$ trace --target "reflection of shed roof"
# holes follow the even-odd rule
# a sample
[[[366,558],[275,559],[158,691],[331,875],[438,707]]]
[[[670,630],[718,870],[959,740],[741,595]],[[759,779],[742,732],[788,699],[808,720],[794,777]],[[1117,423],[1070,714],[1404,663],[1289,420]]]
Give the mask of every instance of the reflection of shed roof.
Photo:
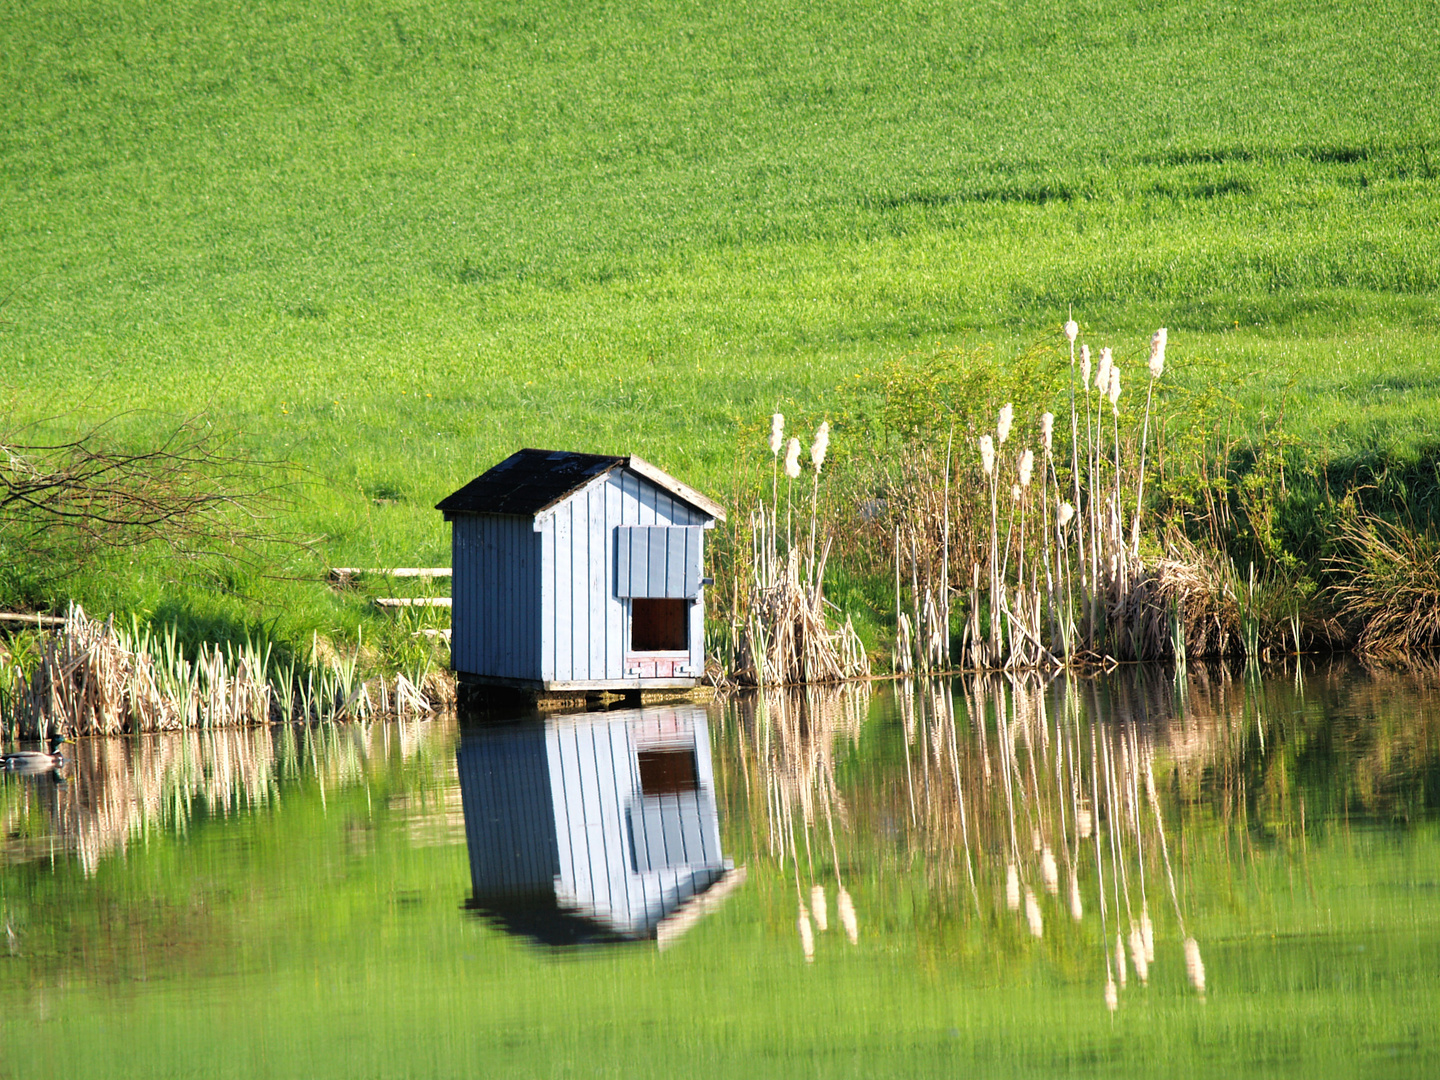
[[[536,516],[595,479],[617,468],[624,467],[688,504],[717,519],[724,520],[724,510],[719,504],[634,455],[622,456],[530,449],[521,449],[441,501],[436,508],[447,514],[494,514],[518,516]]]

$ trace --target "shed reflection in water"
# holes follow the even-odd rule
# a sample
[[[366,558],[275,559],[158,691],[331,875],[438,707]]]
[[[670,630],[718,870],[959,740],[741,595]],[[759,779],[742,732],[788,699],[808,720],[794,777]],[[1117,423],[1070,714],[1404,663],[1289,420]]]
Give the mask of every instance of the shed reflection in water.
[[[457,754],[473,889],[470,906],[502,927],[549,945],[652,938],[667,942],[670,930],[691,914],[694,900],[718,884],[734,867],[721,853],[708,724],[703,708],[687,707],[579,715],[466,731]]]

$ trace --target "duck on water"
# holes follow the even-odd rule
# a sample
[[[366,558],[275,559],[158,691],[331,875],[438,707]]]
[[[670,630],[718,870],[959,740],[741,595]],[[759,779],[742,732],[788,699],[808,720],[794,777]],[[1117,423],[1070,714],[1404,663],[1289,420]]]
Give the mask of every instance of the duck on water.
[[[33,775],[51,772],[64,766],[68,760],[61,751],[61,747],[70,744],[68,739],[59,738],[52,741],[50,752],[27,750],[0,755],[0,767],[5,771],[25,775]]]

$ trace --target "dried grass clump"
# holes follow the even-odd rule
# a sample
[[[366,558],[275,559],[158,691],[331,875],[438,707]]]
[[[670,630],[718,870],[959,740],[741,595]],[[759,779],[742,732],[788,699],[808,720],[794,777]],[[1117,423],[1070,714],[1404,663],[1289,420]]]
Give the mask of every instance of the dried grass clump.
[[[1119,660],[1183,660],[1189,657],[1226,655],[1241,644],[1240,608],[1219,568],[1200,562],[1163,559],[1134,573],[1126,589],[1112,591],[1107,613],[1110,626],[1120,631],[1114,635]]]
[[[1333,589],[1340,609],[1348,612],[1358,629],[1357,649],[1364,654],[1383,654],[1440,647],[1440,539],[1429,532],[1402,526],[1368,515],[1352,514],[1342,525],[1339,541],[1343,553],[1331,560],[1330,568],[1341,580]]]

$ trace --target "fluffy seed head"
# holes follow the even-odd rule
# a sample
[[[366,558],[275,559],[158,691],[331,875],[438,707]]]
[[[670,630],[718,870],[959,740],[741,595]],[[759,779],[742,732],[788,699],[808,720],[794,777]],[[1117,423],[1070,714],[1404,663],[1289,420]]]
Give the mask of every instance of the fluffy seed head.
[[[801,447],[798,438],[791,437],[788,441],[784,466],[785,474],[792,480],[798,478],[800,474],[799,458]]]
[[[811,896],[811,908],[816,928],[821,932],[828,931],[828,908],[825,890],[822,884],[817,884],[812,887]]]
[[[1143,936],[1138,926],[1132,926],[1129,936],[1129,942],[1131,959],[1137,975],[1142,984],[1148,985],[1148,962],[1145,955]]]
[[[1107,1010],[1113,1013],[1118,1009],[1118,992],[1114,978],[1107,975],[1107,978],[1104,991],[1104,999]]]
[[[1008,863],[1006,881],[1006,901],[1008,909],[1012,911],[1018,911],[1020,904],[1020,890],[1017,867],[1014,863]]]
[[[811,461],[817,472],[821,469],[828,449],[830,427],[827,421],[823,421],[817,431],[810,452]]]
[[[1192,937],[1187,937],[1184,942],[1187,974],[1192,984],[1202,996],[1205,992],[1205,971],[1197,941]]]
[[[1091,362],[1090,349],[1088,344],[1081,345],[1081,377],[1082,385],[1088,387],[1090,378],[1091,368]]]
[[[1052,895],[1058,894],[1059,885],[1058,870],[1054,854],[1049,845],[1044,845],[1041,854],[1041,875],[1045,890]]]
[[[1031,482],[1033,472],[1034,456],[1030,449],[1026,449],[1021,456],[1019,463],[1019,479],[1021,488],[1028,488]]]
[[[1039,905],[1032,891],[1026,889],[1025,894],[1025,908],[1028,927],[1032,936],[1039,938],[1043,936],[1043,919]]]
[[[1057,525],[1063,529],[1069,524],[1075,513],[1074,508],[1068,501],[1061,501],[1057,510]]]
[[[783,414],[777,413],[772,414],[772,420],[769,443],[772,455],[777,455],[782,447],[784,440],[783,436],[784,422]]]
[[[1013,422],[1013,405],[1008,403],[1000,409],[997,425],[997,444],[1002,446],[1008,438]]]
[[[1109,376],[1108,396],[1114,412],[1118,415],[1118,402],[1121,392],[1120,375],[1118,365],[1111,365]]]
[[[853,902],[847,890],[843,886],[838,889],[838,909],[840,921],[850,942],[853,946],[858,943],[858,922]]]
[[[815,949],[814,940],[814,935],[809,914],[803,903],[800,903],[797,921],[797,926],[804,956],[807,962],[813,962]]]
[[[1077,876],[1072,871],[1070,879],[1070,912],[1074,920],[1078,922],[1083,919],[1083,905]]]
[[[1089,839],[1092,833],[1093,825],[1093,815],[1089,808],[1082,808],[1078,811],[1077,818],[1077,831],[1081,839]]]
[[[1143,905],[1140,926],[1147,963],[1154,964],[1154,943],[1153,924],[1148,912],[1148,904]]]
[[[1115,939],[1115,957],[1119,984],[1123,988],[1127,982],[1126,957],[1122,935],[1117,928]]]
[[[980,446],[982,467],[984,474],[988,477],[993,475],[995,459],[995,445],[992,437],[987,434],[981,436],[979,442]]]
[[[1149,362],[1149,369],[1152,378],[1160,378],[1163,372],[1167,339],[1167,329],[1163,327],[1158,329],[1152,338]]]
[[[1109,383],[1110,369],[1113,363],[1112,351],[1108,346],[1101,349],[1100,358],[1096,370],[1094,385],[1095,389],[1101,393],[1107,392]]]
[[[1041,416],[1042,436],[1042,443],[1044,451],[1048,454],[1051,453],[1053,446],[1053,433],[1055,417],[1053,413],[1045,412]]]
[[[1017,483],[1012,485],[1012,499],[1018,502],[1020,500],[1022,493],[1021,485]]]
[[[1079,329],[1078,325],[1072,318],[1064,324],[1064,331],[1068,341],[1072,344],[1077,340]]]

